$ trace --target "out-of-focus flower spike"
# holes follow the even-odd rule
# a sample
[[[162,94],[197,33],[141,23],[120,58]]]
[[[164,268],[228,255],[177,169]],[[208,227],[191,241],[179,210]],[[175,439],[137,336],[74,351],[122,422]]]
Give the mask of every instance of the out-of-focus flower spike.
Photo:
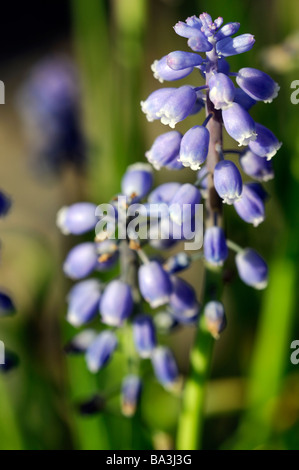
[[[256,104],[256,100],[253,99],[246,93],[240,88],[236,88],[235,91],[235,93],[234,102],[238,103],[243,108],[247,111],[254,105]]]
[[[132,374],[125,377],[122,382],[121,391],[121,406],[122,414],[127,417],[131,417],[135,414],[138,402],[140,398],[142,386],[141,379],[137,376]]]
[[[141,101],[141,109],[146,115],[147,121],[151,122],[155,120],[160,119],[157,114],[165,102],[177,88],[161,88],[151,93],[145,101]]]
[[[268,267],[266,263],[262,257],[254,250],[250,248],[246,248],[237,254],[235,259],[238,272],[239,276],[244,283],[248,285],[257,289],[263,289],[267,286],[268,282]]]
[[[253,224],[254,227],[256,227],[265,220],[265,211],[263,199],[259,195],[256,191],[251,188],[248,184],[244,184],[241,197],[238,201],[234,202],[234,207],[239,216],[246,222]]]
[[[217,42],[216,46],[216,50],[219,55],[226,57],[231,56],[249,51],[253,46],[255,42],[254,36],[250,34],[243,34],[234,38],[228,37],[224,38]]]
[[[269,161],[275,155],[280,148],[282,144],[278,140],[274,134],[269,129],[264,126],[260,124],[256,123],[256,130],[257,136],[255,141],[249,142],[249,148],[256,154],[261,157],[266,157]]]
[[[189,167],[193,170],[197,171],[207,158],[210,136],[209,131],[203,126],[194,126],[186,132],[181,141],[180,147],[180,151],[179,160],[183,165],[185,167]]]
[[[68,296],[69,300],[67,316],[67,321],[75,327],[79,327],[87,323],[93,319],[98,313],[99,303],[101,295],[101,287],[100,283],[96,280],[88,280],[79,283],[74,286],[71,290]]]
[[[130,198],[136,202],[144,198],[151,189],[153,184],[153,175],[152,168],[150,165],[143,163],[136,163],[129,166],[126,171],[122,179],[121,184],[122,193]]]
[[[0,317],[4,316],[8,316],[12,315],[16,312],[16,308],[12,299],[8,294],[2,291],[0,291]]]
[[[171,281],[169,275],[157,261],[152,261],[145,264],[140,267],[138,273],[139,287],[142,295],[146,301],[150,304],[152,308],[156,308],[166,304],[169,300],[170,295],[172,291],[172,286]]]
[[[90,345],[87,350],[85,355],[88,369],[93,373],[97,372],[105,366],[110,359],[118,344],[118,342],[115,334],[111,331],[106,330],[100,333],[96,338]]]
[[[96,243],[86,242],[78,245],[71,249],[67,256],[63,266],[64,273],[70,278],[75,280],[83,278],[87,276],[96,268],[98,256],[96,249]]]
[[[97,334],[96,330],[90,329],[86,329],[81,332],[73,337],[64,347],[64,351],[69,354],[77,354],[84,353],[91,344],[95,339],[96,338],[98,333]]]
[[[3,191],[0,191],[0,217],[3,217],[7,215],[10,210],[11,206],[12,206],[12,202],[10,197],[6,195]]]
[[[177,131],[172,131],[159,135],[154,142],[150,150],[147,151],[145,155],[147,159],[153,166],[156,170],[160,170],[163,167],[168,167],[168,169],[170,165],[177,165],[178,169],[182,168],[182,164],[178,162],[181,142],[182,134]]]
[[[152,319],[149,315],[141,314],[136,317],[133,322],[133,335],[135,347],[138,353],[142,358],[149,358],[156,345],[156,337],[155,328]]]
[[[204,310],[204,315],[206,323],[206,326],[208,330],[215,339],[219,339],[220,333],[226,328],[227,322],[225,313],[224,308],[222,303],[217,301],[210,301],[205,305]]]
[[[124,282],[120,280],[112,280],[106,287],[102,295],[100,302],[100,311],[102,322],[108,325],[120,327],[123,323],[131,314],[133,310],[133,300],[132,291],[130,286]]]
[[[193,66],[188,67],[180,69],[174,69],[169,66],[167,62],[168,56],[164,56],[159,60],[155,60],[151,66],[151,70],[153,71],[154,77],[162,84],[164,80],[169,81],[175,81],[183,78],[189,75],[193,70]]]
[[[80,235],[94,229],[98,221],[98,219],[95,214],[97,205],[86,202],[79,202],[81,203],[76,203],[68,207],[63,207],[58,211],[57,216],[56,222],[58,227],[64,235],[72,234],[76,235]]]
[[[231,22],[226,24],[215,34],[214,38],[217,42],[218,41],[229,36],[231,36],[238,32],[238,31],[240,27],[240,23],[236,22]]]
[[[170,349],[166,347],[160,346],[155,349],[152,355],[152,362],[155,374],[157,379],[161,385],[168,389],[173,387],[178,378],[178,370],[176,362],[172,353]]]
[[[233,83],[228,76],[222,73],[215,73],[210,79],[208,83],[209,87],[209,97],[212,102],[217,110],[221,109],[223,110],[231,106],[234,99],[235,93],[235,88]]]
[[[154,318],[154,322],[157,332],[164,335],[168,335],[171,332],[178,326],[178,322],[174,317],[169,311],[170,310],[166,310],[164,311],[160,311],[155,314]]]
[[[257,133],[256,126],[254,121],[247,111],[238,104],[234,102],[229,107],[225,108],[222,112],[223,122],[226,130],[231,137],[238,142],[239,146],[246,145],[257,138]]]
[[[236,78],[237,83],[243,91],[247,93],[252,99],[259,101],[263,101],[267,103],[271,103],[273,99],[277,97],[280,88],[278,84],[267,74],[257,69],[247,67],[240,69]]]
[[[221,266],[228,257],[228,250],[226,242],[225,234],[222,228],[217,226],[213,226],[206,229],[204,239],[204,255],[207,262],[212,265],[217,266]]]
[[[196,53],[192,53],[183,51],[173,51],[167,55],[167,64],[171,69],[176,71],[200,65],[203,61],[202,57]]]
[[[240,173],[238,169],[234,163],[228,160],[223,160],[218,163],[215,168],[214,173],[214,183],[216,191],[223,200],[223,202],[228,204],[232,204],[241,197],[242,189],[242,178]]]

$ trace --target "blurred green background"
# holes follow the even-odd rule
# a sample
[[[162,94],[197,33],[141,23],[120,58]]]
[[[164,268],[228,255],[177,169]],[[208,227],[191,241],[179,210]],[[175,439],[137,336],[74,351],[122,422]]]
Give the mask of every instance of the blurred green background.
[[[0,320],[0,339],[20,356],[20,367],[0,377],[0,449],[173,449],[179,408],[179,396],[167,393],[149,376],[137,416],[130,420],[120,415],[118,394],[112,396],[103,412],[90,417],[80,416],[75,405],[102,390],[109,392],[119,384],[122,359],[119,353],[109,366],[95,377],[87,372],[83,357],[65,357],[62,346],[75,332],[65,321],[65,296],[70,284],[64,279],[61,267],[66,251],[76,243],[75,239],[61,237],[55,225],[56,212],[60,207],[82,199],[99,203],[107,201],[118,190],[121,176],[128,163],[142,160],[153,139],[165,130],[160,123],[148,123],[140,109],[140,101],[159,86],[149,69],[152,62],[173,50],[187,50],[185,40],[175,35],[172,27],[179,20],[206,11],[214,17],[222,16],[225,21],[241,21],[241,33],[249,32],[255,35],[256,43],[251,52],[230,59],[232,71],[244,66],[260,68],[272,75],[281,86],[278,98],[270,105],[258,104],[253,111],[253,118],[270,128],[284,144],[274,160],[275,180],[265,185],[270,196],[266,221],[256,229],[245,224],[228,208],[225,212],[227,231],[231,239],[244,246],[253,246],[266,258],[270,267],[270,284],[264,292],[257,292],[243,285],[235,274],[232,258],[227,265],[231,281],[225,288],[224,297],[229,325],[216,345],[211,378],[208,385],[203,447],[207,449],[227,448],[232,449],[299,449],[299,367],[290,363],[291,341],[299,338],[298,310],[299,222],[299,107],[290,102],[291,82],[299,78],[299,5],[296,0],[231,0],[226,2],[213,0],[74,0],[43,2],[43,8],[36,2],[27,2],[24,12],[5,6],[5,25],[1,31],[0,76],[6,87],[6,104],[0,107],[1,162],[1,187],[13,196],[14,206],[9,217],[1,221],[2,258],[0,274],[0,284],[12,292],[18,308],[17,317]],[[86,176],[67,168],[58,178],[36,179],[30,170],[28,149],[15,104],[16,93],[34,64],[44,57],[56,53],[68,54],[78,65],[82,82],[83,124],[89,144],[89,164]],[[182,375],[188,372],[188,356],[194,334],[192,327],[171,335],[169,343],[174,347]],[[190,179],[193,175],[187,171],[183,175],[171,172],[155,173],[156,183],[177,178]],[[185,277],[191,280],[198,278],[197,291],[201,290],[198,264]],[[194,76],[186,82],[197,83]]]

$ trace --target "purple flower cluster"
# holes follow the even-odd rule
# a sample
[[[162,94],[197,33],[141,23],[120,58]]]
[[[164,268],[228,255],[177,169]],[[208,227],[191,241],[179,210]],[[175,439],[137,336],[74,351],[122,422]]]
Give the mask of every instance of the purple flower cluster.
[[[274,177],[270,160],[281,145],[269,129],[254,122],[248,111],[257,101],[270,102],[277,94],[278,86],[267,74],[251,68],[243,68],[237,73],[231,73],[226,57],[248,51],[254,44],[254,37],[248,33],[233,37],[239,29],[239,23],[223,24],[222,17],[213,21],[207,13],[176,24],[174,29],[177,34],[188,39],[188,45],[193,52],[175,51],[154,62],[152,69],[156,78],[161,81],[174,81],[187,76],[196,69],[205,80],[205,85],[161,88],[153,92],[141,105],[149,121],[158,120],[172,128],[189,116],[206,109],[206,117],[202,124],[193,126],[183,135],[175,129],[160,135],[146,154],[149,163],[139,163],[129,166],[121,182],[121,193],[111,200],[109,214],[87,201],[60,209],[56,222],[64,234],[80,235],[95,229],[96,239],[78,244],[67,255],[63,268],[66,275],[77,282],[69,292],[67,320],[75,327],[81,327],[97,319],[101,321],[100,333],[94,329],[84,330],[74,337],[68,347],[69,351],[84,352],[88,369],[94,373],[103,368],[120,348],[128,360],[129,368],[120,386],[122,411],[127,416],[134,414],[141,391],[140,361],[147,359],[151,361],[156,378],[165,388],[172,388],[178,380],[178,369],[174,356],[169,347],[160,344],[160,335],[180,325],[192,325],[197,322],[201,308],[193,286],[177,275],[190,267],[193,260],[203,257],[207,269],[216,270],[228,259],[229,249],[236,251],[235,262],[239,276],[244,283],[257,289],[267,286],[268,271],[266,263],[257,252],[250,248],[242,249],[227,238],[216,211],[206,224],[202,252],[193,254],[181,252],[165,260],[158,252],[154,257],[147,254],[144,248],[166,249],[181,241],[192,239],[197,230],[198,207],[202,200],[209,200],[211,191],[215,192],[219,202],[232,205],[241,219],[257,227],[265,218],[264,204],[266,195],[260,183]],[[202,309],[206,326],[214,338],[218,338],[227,324],[223,304],[216,299],[211,299]],[[188,167],[197,172],[194,184],[173,182],[164,183],[154,189],[151,165],[156,169],[164,168],[178,170]],[[223,150],[221,139],[216,141],[210,126],[213,122],[222,128],[240,145],[247,146],[244,152]],[[239,165],[243,172],[259,182],[244,182],[238,166],[225,155],[240,153]],[[115,268],[119,261],[119,275],[103,282],[100,273]],[[207,162],[211,152],[220,156],[212,168]],[[134,342],[134,350],[125,347],[124,335]],[[125,234],[114,225],[113,221],[124,222]],[[139,215],[138,224],[132,225],[136,211]],[[141,237],[141,231],[149,228],[148,237]],[[153,314],[148,312],[162,308]],[[230,77],[237,79],[235,85]],[[93,278],[84,279],[93,273]]]
[[[121,181],[121,193],[112,199],[111,204],[117,222],[125,217],[126,234],[123,240],[117,233],[115,239],[105,224],[100,225],[104,218],[94,204],[83,202],[64,207],[57,213],[57,224],[63,234],[81,235],[96,230],[96,238],[92,241],[86,241],[73,247],[67,255],[63,267],[64,273],[70,278],[77,281],[71,289],[67,297],[68,306],[67,321],[76,328],[84,327],[89,323],[100,320],[102,327],[98,333],[95,328],[83,330],[72,339],[67,348],[69,352],[84,353],[88,369],[94,373],[102,369],[110,360],[117,351],[123,340],[123,333],[128,334],[127,328],[131,329],[134,351],[128,358],[129,362],[136,365],[135,370],[130,369],[121,386],[121,405],[124,414],[128,416],[134,413],[141,390],[141,378],[139,374],[139,362],[144,359],[150,359],[157,380],[166,388],[172,388],[177,381],[179,373],[174,356],[169,347],[160,345],[157,339],[163,328],[156,319],[160,314],[164,315],[169,325],[167,331],[175,326],[193,324],[197,321],[200,309],[193,286],[176,275],[190,266],[191,259],[184,251],[165,260],[161,258],[148,258],[140,244],[157,245],[166,241],[167,246],[172,246],[184,239],[184,215],[180,216],[180,208],[185,204],[191,206],[191,221],[195,214],[196,204],[200,203],[200,192],[194,185],[174,183],[163,184],[153,189],[153,177],[150,165],[143,162],[129,166]],[[147,239],[136,239],[136,232],[128,230],[131,219],[130,212],[133,207],[145,209],[144,224],[154,221],[154,227],[159,233],[159,237],[152,241],[153,230]],[[156,206],[165,210],[171,225],[168,239],[164,237],[165,212],[157,210],[152,219],[146,211]],[[106,282],[101,279],[100,272],[112,270],[119,261],[120,274]],[[154,316],[146,312],[160,308],[164,308]],[[173,206],[178,210],[172,213]],[[133,278],[129,273],[133,269]]]
[[[197,70],[205,82],[198,87],[185,85],[177,88],[161,88],[151,93],[147,99],[140,104],[149,121],[158,120],[173,128],[182,120],[199,112],[205,108],[206,117],[202,124],[193,126],[183,135],[177,130],[165,133],[157,137],[151,148],[146,154],[147,159],[156,168],[180,169],[185,166],[198,171],[195,185],[200,188],[201,194],[204,199],[208,197],[209,189],[214,188],[222,202],[233,206],[240,218],[255,227],[265,220],[265,192],[260,184],[274,177],[271,160],[282,145],[271,131],[253,120],[248,111],[259,101],[269,103],[277,96],[279,87],[271,77],[262,71],[248,67],[242,68],[237,72],[231,72],[226,57],[247,52],[253,47],[255,40],[251,34],[236,35],[240,27],[239,23],[234,22],[223,25],[223,18],[218,18],[214,21],[206,12],[198,16],[193,16],[177,23],[174,27],[175,32],[188,40],[188,46],[193,52],[179,51],[171,52],[152,64],[153,75],[162,83],[166,81],[177,81]],[[236,266],[242,281],[256,288],[264,288],[267,283],[267,270],[264,260],[253,250],[248,249],[240,251],[236,258]],[[222,265],[228,256],[228,248],[224,230],[215,220],[214,225],[206,227],[204,239],[204,255],[208,264],[214,266]],[[241,146],[246,146],[244,151],[224,151],[221,142],[216,143],[219,161],[212,165],[207,164],[208,152],[216,150],[208,121],[215,116],[219,124],[224,127],[229,136]],[[240,170],[245,174],[260,183],[245,182]],[[239,165],[226,157],[239,153]]]
[[[18,105],[30,147],[35,159],[33,163],[35,170],[45,173],[47,171],[58,173],[63,170],[65,166],[72,165],[79,170],[85,166],[86,154],[86,146],[83,136],[80,120],[80,101],[79,78],[75,67],[68,58],[54,56],[39,62],[31,71],[19,94]]]

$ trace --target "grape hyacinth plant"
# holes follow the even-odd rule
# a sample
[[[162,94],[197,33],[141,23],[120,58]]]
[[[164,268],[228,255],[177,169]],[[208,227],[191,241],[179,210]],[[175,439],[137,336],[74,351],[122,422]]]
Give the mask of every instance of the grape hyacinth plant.
[[[84,330],[74,337],[69,346],[69,350],[85,353],[88,370],[95,373],[106,366],[118,349],[126,356],[128,367],[122,382],[119,386],[123,415],[130,416],[134,414],[144,383],[142,375],[142,361],[149,359],[157,380],[168,390],[179,389],[179,371],[173,352],[164,343],[163,336],[177,327],[188,325],[198,325],[198,331],[190,356],[190,375],[185,382],[178,426],[177,449],[198,449],[201,440],[205,389],[214,339],[218,339],[226,324],[225,309],[221,300],[222,268],[229,255],[229,250],[235,253],[235,265],[241,281],[256,289],[265,289],[268,279],[268,269],[265,261],[254,249],[240,246],[227,237],[223,214],[224,204],[231,206],[228,210],[235,210],[241,219],[255,227],[264,221],[266,193],[260,184],[274,177],[271,160],[282,145],[272,132],[261,124],[255,122],[248,112],[259,100],[269,103],[277,96],[279,86],[266,74],[249,66],[232,73],[226,58],[249,51],[256,42],[251,34],[237,35],[241,24],[234,22],[224,24],[220,17],[213,21],[206,12],[198,16],[192,16],[174,26],[175,33],[185,38],[191,51],[173,51],[152,64],[153,76],[161,82],[178,80],[198,71],[199,86],[163,87],[151,93],[141,106],[149,121],[159,120],[172,129],[157,137],[151,148],[145,154],[149,164],[139,163],[128,168],[121,181],[121,193],[113,198],[105,209],[86,202],[63,208],[58,214],[57,223],[63,233],[79,235],[95,229],[96,239],[76,245],[67,256],[64,265],[65,274],[77,282],[68,295],[68,308],[67,319],[73,326],[80,327],[99,317],[103,326],[100,330]],[[202,309],[196,295],[195,288],[180,277],[179,273],[189,268],[195,259],[202,259],[205,267],[205,285]],[[189,169],[193,183],[182,184],[176,181],[162,184],[154,189],[151,165],[157,170],[164,168],[175,170]],[[181,251],[165,259],[161,252],[179,242],[195,239],[204,224],[203,244],[188,247],[192,252]],[[197,115],[201,111],[205,111],[205,117],[183,135],[174,128],[189,116]],[[223,149],[223,129],[244,149]],[[102,280],[100,273],[115,268],[118,262],[119,274],[107,282]],[[256,181],[245,183],[241,172]],[[235,154],[239,155],[239,166],[230,157]],[[199,208],[204,203],[203,221]],[[133,220],[138,212],[138,224]],[[92,272],[94,277],[86,280]],[[135,344],[133,349],[127,342]]]

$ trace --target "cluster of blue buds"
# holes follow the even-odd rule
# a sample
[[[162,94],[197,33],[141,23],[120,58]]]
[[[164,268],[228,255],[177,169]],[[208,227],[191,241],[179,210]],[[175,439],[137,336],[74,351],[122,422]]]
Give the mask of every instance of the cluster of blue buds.
[[[10,295],[5,290],[1,289],[0,292],[0,317],[8,317],[13,315],[16,311],[15,305]],[[12,352],[7,350],[5,351],[1,351],[0,358],[0,371],[7,372],[13,368],[17,364],[18,360],[17,356]],[[9,213],[12,203],[10,197],[5,194],[4,192],[0,191],[0,216],[1,218],[5,216]],[[4,358],[2,356],[4,352]]]
[[[244,283],[257,289],[267,286],[268,268],[262,257],[252,248],[241,248],[227,238],[222,222],[221,209],[223,203],[233,206],[239,216],[246,222],[257,227],[265,218],[264,202],[267,196],[260,183],[274,177],[270,160],[281,146],[272,132],[252,119],[248,111],[257,101],[270,102],[277,94],[278,86],[267,74],[251,68],[243,68],[237,73],[230,72],[226,57],[248,51],[254,44],[253,36],[248,34],[232,37],[239,29],[239,23],[229,23],[223,26],[222,17],[214,21],[206,13],[175,24],[175,33],[188,39],[188,45],[193,52],[175,51],[154,62],[152,69],[158,81],[175,81],[185,77],[196,69],[205,80],[205,85],[161,88],[150,95],[141,105],[149,121],[158,120],[172,128],[182,120],[205,109],[206,116],[202,124],[194,126],[183,135],[175,129],[160,135],[146,154],[149,163],[136,163],[128,168],[121,181],[121,193],[115,196],[108,205],[97,206],[86,201],[59,210],[57,224],[63,234],[81,235],[95,230],[95,237],[76,246],[68,253],[63,268],[66,275],[77,282],[68,294],[67,321],[78,328],[96,321],[99,327],[84,329],[72,339],[68,346],[68,351],[85,354],[88,369],[94,373],[100,371],[120,349],[128,360],[128,371],[120,385],[121,405],[123,415],[130,416],[134,414],[142,387],[142,376],[140,364],[143,360],[150,360],[156,377],[163,387],[171,390],[178,383],[179,371],[172,350],[163,344],[162,336],[177,327],[197,324],[201,309],[207,329],[217,339],[227,324],[224,307],[218,299],[211,299],[201,308],[193,286],[179,276],[195,259],[203,258],[207,269],[218,270],[229,256],[229,249],[236,251],[235,262],[239,276]],[[181,251],[166,258],[156,250],[164,250],[184,241],[194,238],[199,230],[199,205],[205,201],[207,211],[202,250],[191,254]],[[152,165],[155,169],[165,168],[179,170],[188,167],[196,172],[194,183],[167,182],[153,189]],[[222,146],[222,126],[240,146],[246,146],[244,151],[224,150]],[[118,265],[118,276],[110,278],[100,274],[113,269],[114,276]],[[239,166],[226,157],[239,153]],[[240,170],[258,182],[244,182]],[[134,348],[127,348],[128,338],[133,340]],[[92,410],[98,401],[92,400]]]
[[[83,137],[80,120],[80,99],[79,78],[74,65],[66,57],[51,57],[42,61],[33,67],[28,78],[19,93],[18,106],[23,119],[24,127],[34,159],[33,164],[36,171],[44,173],[48,171],[55,173],[61,172],[66,165],[71,165],[78,169],[83,169],[86,159],[86,145]]]
[[[171,52],[153,63],[152,68],[154,75],[160,82],[169,81],[173,82],[186,77],[196,70],[204,82],[198,86],[184,85],[177,88],[172,87],[161,88],[151,93],[147,99],[141,102],[141,108],[149,121],[159,120],[173,129],[180,121],[205,109],[205,117],[201,125],[192,126],[183,136],[178,130],[172,130],[157,137],[151,148],[146,154],[147,159],[156,168],[180,169],[188,167],[197,172],[194,186],[200,189],[203,200],[208,200],[214,190],[223,204],[232,205],[241,219],[255,227],[265,220],[265,202],[267,195],[260,183],[272,179],[274,175],[271,159],[277,153],[281,144],[272,132],[261,124],[254,121],[248,112],[259,100],[269,104],[278,94],[279,86],[270,76],[259,70],[248,67],[242,68],[237,72],[232,72],[226,58],[238,54],[248,51],[253,47],[255,40],[251,34],[236,35],[240,27],[240,23],[234,22],[223,25],[223,18],[218,18],[214,21],[206,12],[198,16],[193,16],[177,23],[173,28],[178,35],[188,39],[188,46],[193,51],[177,51]],[[212,217],[207,221],[204,238],[204,257],[209,266],[221,266],[228,256],[228,247],[237,250],[236,265],[240,278],[247,284],[258,289],[264,288],[267,284],[267,266],[263,259],[253,250],[236,248],[236,244],[228,243],[219,216],[219,210],[212,208]],[[222,144],[222,127],[226,130],[229,136],[245,149],[224,150]],[[244,182],[242,172],[256,182]],[[227,157],[239,156],[239,162],[235,162]],[[215,122],[218,127],[215,134]]]
[[[194,185],[175,183],[162,184],[154,189],[152,167],[146,163],[137,163],[128,168],[121,181],[121,192],[103,207],[87,202],[82,202],[60,209],[57,215],[57,225],[64,235],[79,235],[95,232],[91,241],[85,241],[72,248],[67,255],[63,265],[64,274],[76,282],[68,294],[67,321],[77,329],[93,323],[103,327],[83,329],[67,345],[67,352],[84,353],[88,369],[93,373],[99,372],[120,348],[126,355],[123,335],[131,336],[135,351],[128,352],[128,372],[120,385],[122,413],[127,416],[133,416],[142,388],[139,362],[147,359],[151,361],[154,374],[163,387],[171,390],[178,383],[179,373],[175,358],[170,348],[160,344],[160,336],[182,325],[193,325],[197,322],[200,310],[195,291],[189,283],[177,275],[190,266],[192,258],[183,251],[166,259],[156,255],[148,256],[144,250],[145,245],[159,249],[172,246],[183,240],[190,239],[190,232],[184,233],[185,224],[183,204],[191,205],[191,221],[194,217],[196,205],[201,201],[200,192]],[[142,227],[152,226],[146,237],[141,237],[141,229],[134,231],[129,227],[136,209],[141,215],[138,224]],[[102,273],[115,269],[119,264],[119,275],[104,283]],[[163,233],[165,220],[169,221],[168,234]],[[124,221],[125,235],[121,236],[120,221]],[[155,315],[151,314],[152,309],[156,311]]]

